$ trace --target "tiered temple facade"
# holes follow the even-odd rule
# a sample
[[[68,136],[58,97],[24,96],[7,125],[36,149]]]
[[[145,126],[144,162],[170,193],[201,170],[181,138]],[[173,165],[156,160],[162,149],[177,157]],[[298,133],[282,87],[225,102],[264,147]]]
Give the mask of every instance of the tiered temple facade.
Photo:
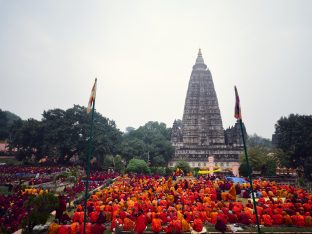
[[[179,160],[184,160],[189,162],[191,167],[197,167],[212,170],[217,167],[232,171],[234,175],[238,175],[239,161],[239,155],[241,154],[243,147],[242,145],[239,124],[237,123],[232,127],[224,131],[216,93],[213,82],[211,73],[204,62],[201,51],[199,50],[197,59],[192,71],[189,83],[184,109],[183,120],[175,120],[173,124],[171,140],[172,144],[175,149],[175,153],[173,158],[169,163],[169,167],[174,167]]]

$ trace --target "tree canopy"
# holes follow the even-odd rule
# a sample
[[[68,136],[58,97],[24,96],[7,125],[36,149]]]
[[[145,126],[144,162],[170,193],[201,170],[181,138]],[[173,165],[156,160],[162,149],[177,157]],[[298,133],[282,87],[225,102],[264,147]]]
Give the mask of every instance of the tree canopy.
[[[22,119],[18,116],[8,111],[4,111],[0,109],[0,139],[1,141],[5,140],[9,138],[10,129],[15,121],[21,120]]]
[[[66,163],[75,155],[85,160],[87,153],[87,143],[89,139],[90,123],[91,116],[86,113],[86,108],[78,105],[73,106],[75,107],[66,110],[56,109],[44,111],[42,121],[32,119],[16,121],[12,127],[11,138],[9,142],[9,148],[18,150],[19,159],[29,159],[34,156],[37,160],[45,156],[49,156],[49,158],[60,163]],[[116,127],[115,122],[110,120],[95,111],[94,122],[94,137],[93,142],[94,148],[94,152],[93,156],[99,160],[109,154],[116,154],[121,141],[121,133]]]
[[[142,159],[150,163],[155,166],[164,166],[171,158],[173,154],[173,149],[171,145],[170,139],[170,135],[171,129],[167,128],[165,124],[157,122],[150,121],[137,129],[127,128],[127,132],[123,136],[121,147],[121,153],[127,161],[128,161],[135,157]]]
[[[275,134],[277,142],[277,146],[283,153],[278,155],[283,159],[279,161],[286,167],[296,168],[299,174],[302,175],[311,180],[312,178],[312,115],[304,115],[292,114],[287,117],[283,117],[276,122],[275,129]]]
[[[256,146],[248,148],[249,163],[251,168],[251,172],[256,171],[262,172],[261,173],[261,175],[266,176],[270,176],[275,175],[276,168],[277,164],[276,159],[274,155],[271,150],[265,147],[258,145],[256,145]],[[246,161],[245,156],[243,153],[240,157],[240,166],[239,170],[240,174],[244,176],[248,176],[248,170]]]
[[[254,135],[249,135],[248,138],[247,143],[248,147],[260,147],[258,146],[263,147],[269,149],[270,149],[274,146],[272,146],[272,141],[269,139],[267,139],[257,135],[258,134],[252,134]]]

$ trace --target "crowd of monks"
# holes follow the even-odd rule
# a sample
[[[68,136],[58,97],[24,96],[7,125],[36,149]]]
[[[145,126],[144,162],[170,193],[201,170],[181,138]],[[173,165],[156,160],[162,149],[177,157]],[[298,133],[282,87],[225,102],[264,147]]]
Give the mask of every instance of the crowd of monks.
[[[110,186],[91,195],[87,203],[86,233],[96,234],[101,233],[106,229],[116,233],[121,230],[143,233],[149,225],[152,232],[178,233],[191,231],[196,232],[202,232],[206,224],[215,225],[216,230],[225,231],[228,223],[239,223],[243,225],[256,224],[256,218],[251,201],[242,197],[248,194],[249,184],[235,184],[225,179],[202,177],[195,179],[175,179],[162,177],[130,176],[117,177]],[[280,187],[273,182],[255,180],[254,186],[257,197],[257,211],[260,224],[267,226],[279,226],[284,225],[302,227],[312,227],[312,195],[301,189],[286,185]],[[83,204],[76,206],[73,216],[60,223],[57,221],[52,223],[49,228],[49,233],[83,233],[84,223],[84,213]]]

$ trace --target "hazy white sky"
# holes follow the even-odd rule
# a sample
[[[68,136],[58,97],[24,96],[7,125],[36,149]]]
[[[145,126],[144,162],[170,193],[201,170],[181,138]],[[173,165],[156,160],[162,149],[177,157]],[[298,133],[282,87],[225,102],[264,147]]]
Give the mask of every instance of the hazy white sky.
[[[291,113],[312,114],[312,73],[311,69],[312,53],[312,1],[277,0],[257,1],[248,0],[241,1],[175,0],[152,1],[144,0],[80,1],[30,0],[26,1],[8,0],[0,0],[0,108],[15,113],[24,119],[31,118],[41,119],[42,111],[54,108],[66,109],[78,104],[86,106],[95,77],[98,77],[98,85],[96,109],[105,116],[116,121],[117,126],[123,131],[128,126],[137,127],[151,120],[164,122],[170,127],[176,118],[182,118],[188,82],[198,51],[198,47],[202,49],[204,59],[212,73],[222,115],[224,128],[235,123],[233,115],[234,105],[234,85],[237,85],[241,100],[243,117],[249,134],[256,133],[269,139],[274,131],[274,125],[281,116],[287,116]]]

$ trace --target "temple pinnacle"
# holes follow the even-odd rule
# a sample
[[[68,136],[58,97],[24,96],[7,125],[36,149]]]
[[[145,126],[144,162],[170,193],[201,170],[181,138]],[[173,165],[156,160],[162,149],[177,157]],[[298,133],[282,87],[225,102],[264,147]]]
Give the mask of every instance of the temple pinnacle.
[[[204,64],[204,61],[202,56],[201,49],[199,49],[198,54],[196,61],[196,64]]]

